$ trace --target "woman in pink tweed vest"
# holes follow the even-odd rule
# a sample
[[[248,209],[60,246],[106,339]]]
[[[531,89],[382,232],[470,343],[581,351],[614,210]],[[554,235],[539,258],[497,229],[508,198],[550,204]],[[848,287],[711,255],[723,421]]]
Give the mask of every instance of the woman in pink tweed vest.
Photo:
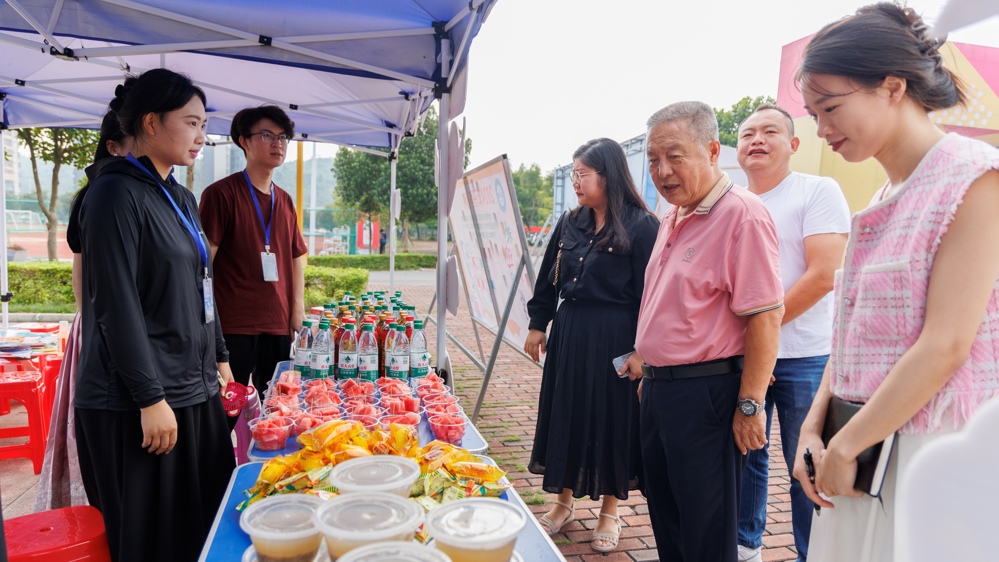
[[[961,428],[980,405],[999,393],[999,231],[999,151],[984,143],[940,130],[927,113],[965,103],[966,96],[958,79],[943,64],[939,40],[928,36],[927,27],[912,9],[884,3],[860,8],[856,14],[824,27],[807,46],[798,78],[808,111],[817,122],[817,134],[850,163],[876,158],[890,179],[867,208],[854,216],[842,274],[838,276],[832,354],[819,391],[802,428],[794,473],[811,499],[824,508],[813,523],[809,554],[811,560],[889,561],[895,559],[893,521],[896,479],[916,449],[943,433]],[[898,430],[899,435],[880,501],[853,489],[857,454]],[[824,447],[820,436],[831,396],[865,405]],[[815,485],[810,484],[802,458],[807,447],[815,458]]]

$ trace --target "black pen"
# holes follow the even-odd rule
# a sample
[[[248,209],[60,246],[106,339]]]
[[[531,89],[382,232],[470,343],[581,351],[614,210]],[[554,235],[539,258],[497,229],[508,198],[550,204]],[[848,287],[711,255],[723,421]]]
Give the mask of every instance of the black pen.
[[[815,471],[812,454],[807,447],[803,456],[804,460],[806,473],[810,481],[814,487],[815,481]],[[813,505],[816,515],[820,515],[821,507],[819,504],[813,502]]]

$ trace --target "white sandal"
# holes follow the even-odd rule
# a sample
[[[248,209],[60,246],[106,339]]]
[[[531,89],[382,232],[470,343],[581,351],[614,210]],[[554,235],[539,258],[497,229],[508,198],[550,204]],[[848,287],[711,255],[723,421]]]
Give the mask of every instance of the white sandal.
[[[573,499],[571,505],[557,500],[556,499],[555,503],[569,510],[569,515],[563,520],[561,524],[557,526],[546,514],[539,519],[539,521],[545,528],[549,536],[552,536],[557,534],[568,524],[575,520],[575,509],[574,507],[575,499]]]
[[[591,546],[594,551],[602,553],[608,553],[614,551],[618,546],[622,528],[619,516],[608,514],[600,511],[599,517],[606,517],[615,521],[617,525],[617,532],[594,532],[592,538]],[[602,540],[610,544],[606,546],[596,546],[592,541]]]

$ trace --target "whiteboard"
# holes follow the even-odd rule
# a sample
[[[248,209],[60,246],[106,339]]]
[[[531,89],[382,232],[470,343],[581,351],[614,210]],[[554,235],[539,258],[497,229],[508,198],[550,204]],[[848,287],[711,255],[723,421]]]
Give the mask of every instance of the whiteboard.
[[[482,326],[496,333],[513,287],[518,266],[522,262],[529,264],[527,246],[508,160],[503,155],[465,174],[456,189],[456,193],[451,214],[451,226],[460,268],[466,284],[471,316]],[[502,334],[503,339],[517,349],[522,349],[529,331],[529,319],[527,303],[533,295],[533,273],[525,266],[521,272],[509,318]]]

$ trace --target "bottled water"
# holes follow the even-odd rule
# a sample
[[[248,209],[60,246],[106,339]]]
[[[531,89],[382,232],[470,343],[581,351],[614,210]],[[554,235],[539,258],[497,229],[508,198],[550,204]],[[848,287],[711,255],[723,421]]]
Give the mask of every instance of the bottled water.
[[[360,379],[374,381],[379,377],[378,345],[374,331],[374,325],[366,322],[363,326],[360,338],[358,342],[358,375]]]
[[[312,345],[311,372],[312,378],[326,378],[329,376],[330,366],[332,359],[331,334],[328,322],[324,320],[320,322],[319,330]]]
[[[431,357],[427,349],[427,342],[426,335],[423,329],[423,324],[422,320],[415,320],[412,339],[410,343],[410,356],[411,378],[418,378],[424,377],[429,373],[430,361]]]
[[[410,345],[404,326],[397,326],[394,333],[389,336],[392,342],[391,351],[387,351],[389,358],[388,376],[391,378],[406,379],[409,377],[410,363]]]
[[[296,339],[296,345],[294,361],[294,370],[298,372],[305,377],[310,376],[311,370],[311,352],[313,344],[312,322],[308,320],[303,322],[303,326]]]

